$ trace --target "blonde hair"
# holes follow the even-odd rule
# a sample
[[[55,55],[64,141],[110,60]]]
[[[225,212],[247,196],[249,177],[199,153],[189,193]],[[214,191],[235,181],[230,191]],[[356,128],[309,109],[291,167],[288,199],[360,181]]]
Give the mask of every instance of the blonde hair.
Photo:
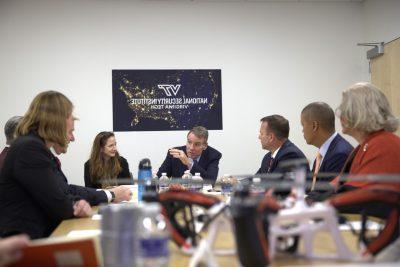
[[[92,182],[101,184],[103,188],[114,185],[117,185],[117,179],[116,179],[122,168],[119,161],[120,156],[119,156],[118,151],[115,156],[106,161],[105,162],[102,150],[105,146],[109,138],[113,137],[115,136],[113,132],[100,132],[94,139],[90,157],[89,162],[89,171]]]
[[[336,110],[337,116],[346,120],[347,122],[346,128],[347,127],[359,130],[367,133],[371,133],[383,129],[390,132],[395,132],[399,126],[399,120],[393,114],[386,96],[375,86],[369,83],[363,82],[355,84],[342,92],[342,101],[340,105]]]
[[[59,92],[55,91],[46,91],[38,94],[33,100],[18,126],[16,132],[17,136],[25,135],[32,131],[37,133],[40,137],[49,142],[53,142],[63,147],[67,146],[66,120],[72,115],[73,105],[71,101],[66,96]]]

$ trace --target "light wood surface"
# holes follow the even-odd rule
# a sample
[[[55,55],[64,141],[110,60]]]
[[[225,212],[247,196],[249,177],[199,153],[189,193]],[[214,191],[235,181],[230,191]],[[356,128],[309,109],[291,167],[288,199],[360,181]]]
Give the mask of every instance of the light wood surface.
[[[63,221],[52,234],[53,237],[64,236],[68,235],[69,232],[73,230],[92,230],[99,229],[100,225],[100,221],[89,218],[82,218],[78,219],[72,219]],[[318,266],[322,264],[330,264],[339,265],[347,262],[343,262],[328,260],[310,260],[285,254],[286,255],[279,255],[271,262],[270,266],[304,265],[309,265]],[[316,238],[314,244],[315,251],[318,253],[333,253],[335,250],[331,237],[326,233],[319,233]],[[169,266],[178,267],[189,266],[190,257],[178,250],[177,246],[172,241],[170,244],[171,257]],[[229,230],[220,233],[217,239],[216,248],[233,248],[235,243],[234,238]],[[347,245],[353,252],[357,252],[357,239],[353,234],[348,231],[342,231],[342,235]],[[238,261],[236,256],[217,256],[216,258],[220,266],[239,266]]]
[[[383,55],[371,60],[371,82],[380,88],[384,92],[387,97],[395,115],[400,118],[400,53],[400,36],[399,38],[388,43],[384,45],[384,53]],[[400,129],[397,132],[398,136],[400,133]]]

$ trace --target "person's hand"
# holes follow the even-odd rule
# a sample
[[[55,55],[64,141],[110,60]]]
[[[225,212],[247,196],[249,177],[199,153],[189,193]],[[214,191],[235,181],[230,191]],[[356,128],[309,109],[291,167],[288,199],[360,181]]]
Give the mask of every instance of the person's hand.
[[[175,191],[173,190],[177,191],[186,190],[186,189],[183,185],[179,184],[170,184],[169,186],[169,190],[171,191]]]
[[[273,197],[274,195],[274,188],[270,188],[265,192],[265,196],[269,197]]]
[[[189,167],[191,167],[188,165],[190,165],[192,161],[190,161],[186,154],[185,155],[184,151],[177,149],[170,149],[169,151],[170,155],[174,157],[175,158],[179,159],[183,164]]]
[[[92,211],[91,207],[87,201],[85,200],[80,200],[76,202],[75,203],[73,207],[74,211],[74,216],[79,217],[88,217],[92,215]]]
[[[289,194],[290,197],[297,198],[297,190],[294,188],[292,188],[290,193]]]
[[[19,260],[22,256],[23,254],[22,250],[28,245],[29,240],[28,236],[24,235],[17,235],[19,236],[7,237],[9,238],[0,239],[0,267],[4,267]]]
[[[114,192],[115,196],[114,203],[118,203],[122,201],[127,201],[131,200],[132,196],[132,193],[129,187],[123,185],[115,187],[111,190],[110,191]]]

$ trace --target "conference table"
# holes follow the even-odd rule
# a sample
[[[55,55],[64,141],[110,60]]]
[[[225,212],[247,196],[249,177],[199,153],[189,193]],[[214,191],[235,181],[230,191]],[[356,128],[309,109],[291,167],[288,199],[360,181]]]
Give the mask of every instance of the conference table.
[[[54,237],[67,237],[72,231],[76,232],[91,232],[95,232],[100,229],[100,220],[95,216],[88,218],[80,218],[65,220],[55,229],[51,236]],[[307,266],[312,265],[316,266],[325,265],[334,265],[349,264],[349,262],[336,260],[320,259],[310,259],[288,254],[280,254],[278,253],[272,261],[269,266]],[[327,232],[322,232],[317,234],[313,244],[314,250],[317,254],[323,253],[324,254],[335,252],[334,242]],[[170,250],[170,257],[169,266],[179,267],[182,266],[189,266],[190,258],[191,256],[181,252],[175,244],[171,241],[169,246]],[[218,234],[214,248],[231,249],[235,249],[235,242],[234,237],[231,231],[222,231]],[[348,230],[340,232],[344,240],[344,241],[352,252],[358,252],[358,246],[357,237]],[[219,266],[240,266],[237,255],[219,256],[215,256]],[[93,211],[96,213],[98,209],[96,206]],[[98,241],[99,239],[98,234],[94,238]]]

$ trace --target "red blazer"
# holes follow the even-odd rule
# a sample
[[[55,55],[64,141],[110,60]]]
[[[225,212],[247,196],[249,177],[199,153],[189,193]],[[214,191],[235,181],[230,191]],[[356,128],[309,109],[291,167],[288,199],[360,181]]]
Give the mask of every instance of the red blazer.
[[[358,150],[352,162],[349,174],[400,174],[400,137],[390,132],[382,130],[373,133],[367,137],[365,141],[356,148]],[[364,187],[372,184],[376,184],[376,182],[360,181],[348,181],[344,184],[359,187]],[[394,186],[398,189],[400,189],[400,181]]]

